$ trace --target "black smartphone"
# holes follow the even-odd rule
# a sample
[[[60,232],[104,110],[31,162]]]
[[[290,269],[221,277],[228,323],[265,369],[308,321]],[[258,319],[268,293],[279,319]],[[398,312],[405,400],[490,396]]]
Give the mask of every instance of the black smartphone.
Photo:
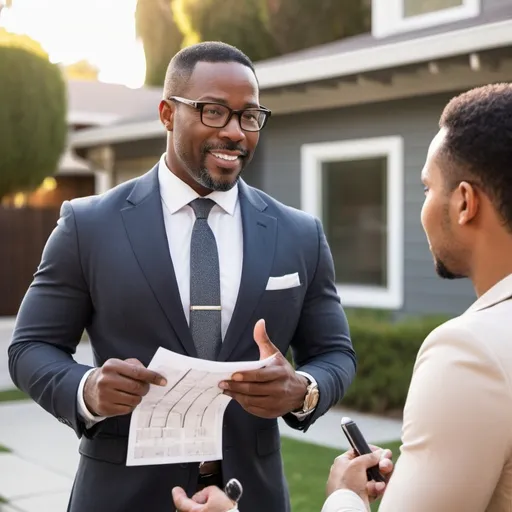
[[[358,427],[356,423],[351,418],[343,417],[341,423],[341,427],[350,444],[358,456],[359,455],[371,453],[372,451]],[[367,476],[369,481],[381,482],[385,482],[385,479],[378,469],[378,465],[367,469]]]

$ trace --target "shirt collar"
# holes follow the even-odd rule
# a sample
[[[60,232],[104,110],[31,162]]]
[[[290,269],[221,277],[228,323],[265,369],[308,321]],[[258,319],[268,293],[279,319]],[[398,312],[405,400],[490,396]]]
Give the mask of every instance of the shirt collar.
[[[164,203],[171,214],[175,213],[195,199],[201,196],[169,170],[165,158],[165,152],[160,159],[158,171],[158,177],[160,189],[160,194]],[[232,216],[234,215],[236,206],[238,201],[238,184],[234,184],[236,185],[228,191],[214,191],[204,197],[206,197],[212,200],[218,205],[227,213]]]

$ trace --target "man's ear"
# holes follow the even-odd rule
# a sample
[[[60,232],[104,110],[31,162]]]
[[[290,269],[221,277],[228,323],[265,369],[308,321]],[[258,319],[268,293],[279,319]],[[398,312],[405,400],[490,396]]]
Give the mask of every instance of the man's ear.
[[[478,192],[470,183],[464,181],[459,184],[457,192],[458,197],[457,202],[458,212],[458,221],[459,225],[464,225],[472,221],[477,215],[480,203]]]
[[[159,113],[160,119],[162,123],[165,127],[167,131],[173,131],[173,122],[175,107],[174,103],[170,101],[166,100],[162,100],[159,105]]]

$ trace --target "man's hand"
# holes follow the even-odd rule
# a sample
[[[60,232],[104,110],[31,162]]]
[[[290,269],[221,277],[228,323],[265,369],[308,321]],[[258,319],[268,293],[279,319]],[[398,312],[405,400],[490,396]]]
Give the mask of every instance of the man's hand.
[[[307,390],[308,383],[306,378],[296,374],[293,368],[282,354],[271,342],[266,332],[264,320],[259,320],[256,324],[254,330],[254,338],[260,350],[260,360],[274,355],[272,362],[266,367],[261,369],[235,373],[230,381],[223,381],[220,385],[226,395],[232,396],[247,411],[254,415],[265,418],[276,418],[302,407]]]
[[[89,411],[98,416],[115,416],[128,414],[138,405],[149,390],[150,384],[165,386],[167,381],[162,376],[144,367],[142,363],[136,359],[121,360],[117,359],[109,359],[99,368],[90,373],[85,383],[84,390],[84,401]]]
[[[391,458],[392,454],[390,450],[383,450],[375,446],[371,446],[373,453],[360,456],[356,456],[355,452],[351,449],[335,459],[333,466],[331,468],[329,478],[327,484],[327,496],[340,489],[348,489],[356,493],[362,498],[366,505],[382,496],[394,468]],[[386,483],[372,481],[368,482],[366,470],[378,464],[379,470],[386,479]]]
[[[173,500],[178,512],[226,512],[234,508],[235,504],[227,497],[225,493],[215,486],[210,486],[197,493],[190,500],[187,496],[184,490],[180,487],[176,487],[172,489]]]

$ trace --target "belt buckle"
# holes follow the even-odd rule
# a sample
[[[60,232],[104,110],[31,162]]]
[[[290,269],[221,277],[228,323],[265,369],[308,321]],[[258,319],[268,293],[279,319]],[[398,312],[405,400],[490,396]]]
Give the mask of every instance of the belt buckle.
[[[219,473],[217,464],[214,463],[217,461],[208,461],[206,462],[201,462],[199,465],[199,472],[200,478],[207,478],[218,474]],[[207,472],[201,472],[202,468],[208,469],[208,464],[211,464],[212,466],[211,470]]]

